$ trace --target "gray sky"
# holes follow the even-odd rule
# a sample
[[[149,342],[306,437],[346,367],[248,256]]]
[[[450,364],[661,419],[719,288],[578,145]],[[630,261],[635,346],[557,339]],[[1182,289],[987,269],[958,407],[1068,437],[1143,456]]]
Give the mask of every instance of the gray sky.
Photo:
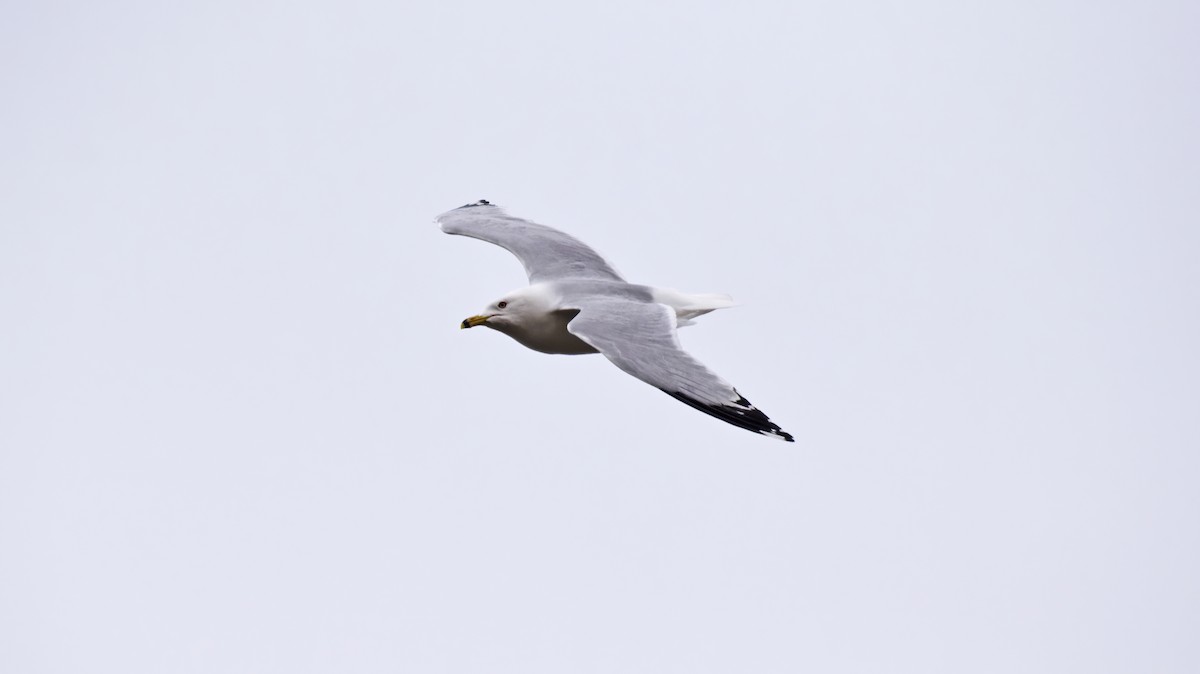
[[[1198,8],[1190,2],[820,3],[426,3],[61,3],[0,5],[0,671],[17,673],[142,672],[1195,672],[1200,665],[1200,361]],[[602,358],[537,355],[496,332],[457,330],[460,320],[525,280],[519,264],[500,248],[439,233],[434,215],[482,197],[581,237],[636,282],[733,295],[742,306],[707,316],[680,334],[685,345],[797,437],[795,446],[756,436],[700,414],[618,371]]]

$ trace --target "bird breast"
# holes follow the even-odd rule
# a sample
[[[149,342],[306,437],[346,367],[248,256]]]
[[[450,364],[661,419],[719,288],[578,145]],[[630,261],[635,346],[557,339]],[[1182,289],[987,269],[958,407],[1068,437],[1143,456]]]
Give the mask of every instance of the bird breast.
[[[578,355],[596,353],[598,351],[567,330],[567,324],[578,314],[578,310],[556,310],[549,313],[550,320],[543,320],[522,324],[484,324],[508,335],[527,348],[544,353],[553,354]]]

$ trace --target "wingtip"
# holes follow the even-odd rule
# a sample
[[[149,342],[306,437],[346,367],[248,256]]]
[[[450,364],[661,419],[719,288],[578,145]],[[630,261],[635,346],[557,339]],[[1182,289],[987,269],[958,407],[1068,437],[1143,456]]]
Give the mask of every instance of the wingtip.
[[[434,219],[434,223],[438,225],[444,233],[455,233],[453,222],[460,217],[468,217],[478,215],[487,215],[488,213],[481,214],[479,213],[474,214],[462,213],[466,210],[483,207],[488,207],[490,215],[501,215],[505,212],[487,199],[480,199],[478,201],[461,206],[441,214]]]
[[[788,442],[794,442],[793,436],[785,431],[772,421],[760,410],[738,393],[738,399],[728,404],[713,404],[702,402],[683,393],[660,389],[674,398],[696,409],[735,426],[763,435]]]
[[[781,429],[779,430],[759,431],[760,434],[787,442],[795,443],[795,441],[792,435]]]

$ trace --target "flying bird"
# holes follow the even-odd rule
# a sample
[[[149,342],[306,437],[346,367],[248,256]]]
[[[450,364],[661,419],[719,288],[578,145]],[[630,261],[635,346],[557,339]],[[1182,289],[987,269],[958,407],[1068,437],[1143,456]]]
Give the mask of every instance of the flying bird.
[[[734,304],[727,295],[692,294],[628,283],[607,261],[585,244],[564,232],[512,216],[484,199],[441,214],[434,220],[445,233],[471,237],[498,245],[514,254],[525,268],[531,285],[511,292],[490,303],[483,311],[462,321],[461,329],[483,326],[502,332],[530,349],[551,354],[602,354],[620,369],[692,407],[738,427],[790,442],[794,440],[728,383],[682,349],[677,336],[677,327],[689,325],[697,317]]]

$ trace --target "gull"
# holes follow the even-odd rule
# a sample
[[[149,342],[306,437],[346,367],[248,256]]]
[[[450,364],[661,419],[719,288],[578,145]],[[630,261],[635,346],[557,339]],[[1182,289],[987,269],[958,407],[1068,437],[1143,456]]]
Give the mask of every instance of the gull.
[[[574,355],[600,353],[620,369],[696,409],[738,427],[790,442],[795,440],[730,385],[681,348],[676,328],[688,325],[697,317],[734,304],[727,295],[693,294],[629,283],[602,257],[584,243],[561,231],[512,216],[484,199],[441,214],[434,220],[446,234],[467,236],[495,244],[513,253],[526,269],[530,285],[508,293],[487,305],[480,314],[462,320],[461,329],[484,326],[508,335],[527,348],[544,353]]]

